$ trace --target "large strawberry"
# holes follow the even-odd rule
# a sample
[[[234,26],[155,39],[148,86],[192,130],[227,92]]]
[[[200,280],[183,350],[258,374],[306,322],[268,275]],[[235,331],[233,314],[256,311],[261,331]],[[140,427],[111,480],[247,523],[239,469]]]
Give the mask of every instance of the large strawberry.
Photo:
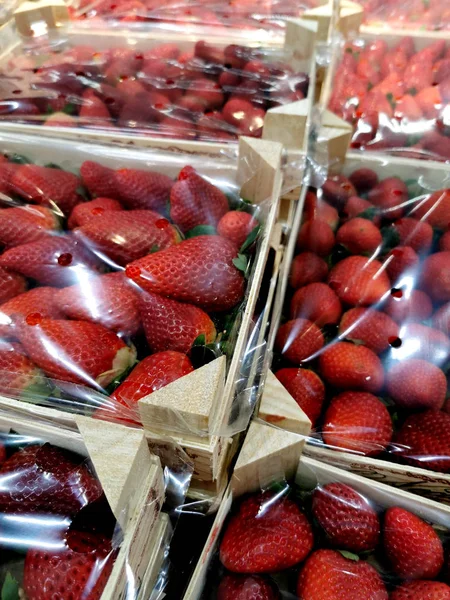
[[[193,168],[188,166],[181,170],[178,177],[178,180],[173,187],[170,194],[170,215],[172,219],[180,228],[184,232],[188,231],[199,225],[209,225],[216,226],[220,220],[229,209],[228,201],[224,193],[217,187],[199,175]]]
[[[377,226],[371,221],[367,219],[357,217],[351,219],[339,228],[336,237],[336,242],[347,248],[352,254],[371,254],[382,245],[382,236]]]
[[[320,415],[325,396],[325,387],[323,383],[316,373],[308,369],[284,368],[275,373],[276,377],[284,386],[311,421],[313,428]]]
[[[1,266],[0,267],[0,303],[3,303],[26,291],[27,287],[27,283],[23,276],[18,273],[13,273],[8,271]]]
[[[231,519],[226,528],[220,547],[220,559],[222,563],[228,570],[239,573],[263,573],[276,571],[288,568],[297,564],[305,559],[313,547],[313,533],[311,525],[306,517],[292,500],[284,497],[276,497],[272,492],[266,492],[261,494],[253,495],[241,502],[238,511]]]
[[[314,218],[305,222],[300,229],[297,242],[297,247],[301,250],[305,250],[316,253],[321,256],[325,256],[330,253],[335,243],[335,237],[332,229],[327,222],[319,218]]]
[[[150,252],[167,248],[179,241],[179,234],[171,224],[158,213],[148,210],[124,211],[107,211],[90,222],[75,230],[76,237],[81,240],[95,253],[112,261],[117,264],[124,266],[146,255]]]
[[[26,164],[19,167],[15,172],[10,181],[10,187],[17,194],[29,201],[54,208],[55,210],[59,209],[63,215],[69,215],[74,206],[81,202],[82,198],[77,191],[81,183],[79,178],[72,173],[60,169],[40,166],[32,164]]]
[[[237,248],[232,242],[219,236],[203,235],[183,241],[171,247],[133,262],[126,269],[126,274],[145,290],[199,306],[207,311],[222,311],[232,309],[244,296],[244,275],[233,265],[233,260],[237,255]]]
[[[48,235],[59,228],[59,223],[54,213],[48,207],[27,205],[19,207],[0,209],[0,244],[8,248],[20,245],[29,242],[37,240]]]
[[[380,536],[380,524],[377,513],[364,496],[360,494],[348,485],[341,483],[330,483],[321,487],[316,488],[313,494],[313,501],[312,508],[314,516],[324,530],[330,543],[335,547],[360,552],[374,550],[378,543]]]
[[[166,350],[172,350],[185,353],[189,352],[194,342],[199,336],[203,336],[205,345],[211,343],[216,339],[216,330],[214,324],[208,315],[200,308],[191,304],[183,303],[172,299],[148,292],[143,292],[141,299],[141,316],[147,341],[152,352],[160,352]]]
[[[16,452],[4,462],[0,469],[0,506],[2,512],[13,513],[38,513],[43,512],[64,515],[75,515],[80,509],[99,498],[102,494],[101,485],[86,467],[85,459],[62,450],[47,443],[43,445],[30,445]]]
[[[446,397],[447,389],[447,381],[444,372],[436,366],[424,360],[416,359],[409,359],[397,363],[389,370],[386,376],[386,386],[389,394],[398,406],[404,407],[411,410],[430,409],[438,409],[442,408]]]
[[[421,287],[430,295],[432,299],[438,302],[446,302],[450,300],[450,252],[438,252],[427,257],[423,264],[421,283]]]
[[[68,226],[71,230],[76,227],[85,225],[103,215],[105,211],[122,211],[122,206],[117,200],[109,198],[96,198],[94,200],[77,205],[72,211],[68,221]]]
[[[106,386],[134,363],[136,354],[134,349],[129,347],[114,333],[102,326],[85,321],[67,321],[36,318],[32,315],[17,327],[17,334],[27,353],[33,361],[49,376],[55,379],[75,383],[80,383],[94,387]]]
[[[382,264],[376,260],[369,259],[361,256],[351,256],[339,262],[331,271],[328,278],[328,284],[336,293],[342,302],[353,306],[360,305],[368,305],[376,303],[381,300],[390,289],[390,282]]]
[[[292,288],[297,289],[305,285],[312,283],[320,282],[327,278],[328,270],[328,266],[324,259],[311,252],[303,252],[294,257],[291,266],[289,278],[289,282]]]
[[[375,569],[364,560],[355,561],[347,558],[337,551],[320,549],[314,552],[307,561],[300,573],[297,588],[297,596],[303,600],[388,600],[388,593],[381,578]]]
[[[0,337],[14,337],[14,328],[18,318],[24,318],[30,315],[35,315],[39,314],[43,317],[57,319],[63,318],[63,314],[58,307],[55,300],[55,289],[48,287],[38,287],[20,294],[0,305]]]
[[[418,581],[412,581],[404,583],[393,591],[390,596],[390,600],[450,600],[450,587],[444,583],[435,581],[425,580],[420,580]]]
[[[305,319],[295,319],[287,322],[279,328],[276,339],[276,346],[278,351],[282,353],[284,357],[294,364],[299,364],[315,358],[318,352],[323,348],[325,341],[324,337],[320,329],[313,323]]]
[[[161,212],[165,210],[171,194],[171,190],[174,183],[168,176],[157,172],[123,168],[115,171],[115,179],[120,200],[128,209],[148,209]]]
[[[446,231],[448,229],[450,222],[450,188],[437,191],[425,198],[420,200],[416,207],[413,208],[411,216],[415,218],[424,220],[433,227]]]
[[[253,575],[244,575],[226,574],[221,581],[217,593],[217,600],[279,600],[280,596],[272,583],[262,577]]]
[[[56,291],[54,295],[54,302],[61,312],[71,319],[91,321],[102,325],[123,336],[133,336],[139,331],[141,320],[139,312],[139,305],[138,292],[128,278],[122,273],[109,273],[82,283]]]
[[[382,388],[384,380],[384,373],[382,363],[375,353],[367,347],[346,342],[338,342],[328,346],[321,354],[319,358],[319,365],[322,375],[328,383],[338,388],[362,390],[370,392],[376,392]]]
[[[0,343],[0,390],[2,394],[16,398],[27,394],[32,387],[44,385],[41,371],[30,360],[25,354],[22,347],[16,343],[12,344],[2,340]]]
[[[85,281],[95,270],[98,264],[96,257],[85,248],[81,242],[67,235],[48,237],[13,248],[9,249],[0,256],[0,266],[11,270],[36,280],[42,284],[60,286],[71,285],[81,280]]]
[[[307,319],[315,323],[319,327],[329,324],[334,324],[338,322],[342,313],[342,307],[339,299],[336,294],[329,286],[324,283],[319,282],[310,284],[297,290],[292,299],[290,313],[291,318],[300,318]]]
[[[395,574],[405,579],[423,579],[436,577],[444,564],[444,552],[442,544],[437,534],[431,526],[414,514],[400,507],[394,507],[387,510],[385,514],[383,532],[383,542],[385,551]]]
[[[391,318],[382,312],[369,309],[356,307],[344,313],[340,322],[339,329],[339,336],[348,340],[363,344],[377,354],[381,354],[391,344],[397,340],[399,332],[399,327]]]
[[[92,196],[102,197],[118,199],[118,187],[114,170],[104,166],[94,161],[85,161],[81,166],[80,173],[83,183],[87,188]]]

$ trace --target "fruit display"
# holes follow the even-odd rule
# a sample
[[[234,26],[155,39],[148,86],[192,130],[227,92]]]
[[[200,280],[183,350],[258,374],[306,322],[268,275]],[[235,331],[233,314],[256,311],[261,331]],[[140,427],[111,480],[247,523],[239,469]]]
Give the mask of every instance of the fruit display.
[[[394,0],[359,0],[358,4],[362,6],[364,10],[364,23],[370,27],[396,29],[423,30],[441,31],[450,29],[450,10],[446,3],[438,0],[408,0],[405,2],[399,3]]]
[[[336,69],[329,101],[329,109],[353,125],[352,147],[363,150],[382,150],[407,157],[446,161],[450,160],[450,132],[446,116],[450,100],[450,47],[443,38],[423,45],[411,37],[404,37],[393,43],[380,39],[357,39],[344,44],[341,59]]]

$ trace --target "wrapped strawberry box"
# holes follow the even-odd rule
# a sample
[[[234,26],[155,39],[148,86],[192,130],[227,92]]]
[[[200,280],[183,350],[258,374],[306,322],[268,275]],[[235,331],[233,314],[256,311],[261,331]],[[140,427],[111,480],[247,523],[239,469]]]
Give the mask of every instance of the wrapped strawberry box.
[[[450,27],[450,13],[449,8],[445,2],[440,2],[437,0],[430,0],[426,2],[415,0],[407,0],[406,2],[398,3],[393,0],[384,1],[380,0],[359,0],[359,3],[364,10],[364,30],[390,30],[399,29],[415,31],[420,34],[424,30],[428,30],[431,32],[446,32]]]

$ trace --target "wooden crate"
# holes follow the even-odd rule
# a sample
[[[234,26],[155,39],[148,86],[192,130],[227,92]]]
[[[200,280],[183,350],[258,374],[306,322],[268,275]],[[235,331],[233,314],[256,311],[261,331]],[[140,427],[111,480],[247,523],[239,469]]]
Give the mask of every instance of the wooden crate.
[[[171,527],[168,516],[160,511],[165,497],[163,471],[159,458],[151,453],[143,431],[116,424],[97,421],[81,416],[73,416],[74,429],[67,429],[37,418],[28,419],[15,412],[1,411],[0,416],[0,431],[7,433],[11,430],[20,435],[32,436],[86,457],[91,461],[113,513],[123,532],[123,540],[111,574],[100,600],[125,600],[129,593],[128,585],[136,586],[136,599],[147,600],[154,587],[163,564],[164,554],[170,535]]]

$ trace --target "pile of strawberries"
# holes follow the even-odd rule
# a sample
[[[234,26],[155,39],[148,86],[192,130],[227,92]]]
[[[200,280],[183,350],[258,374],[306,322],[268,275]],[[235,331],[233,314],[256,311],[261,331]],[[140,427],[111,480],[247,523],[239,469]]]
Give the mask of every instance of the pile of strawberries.
[[[443,543],[433,526],[408,510],[395,506],[388,508],[377,506],[350,486],[339,482],[316,487],[312,493],[301,490],[297,497],[293,490],[285,487],[277,492],[269,491],[249,496],[237,503],[227,524],[220,545],[220,570],[226,569],[221,578],[215,598],[219,600],[279,600],[287,597],[302,600],[412,600],[450,600],[450,570]]]
[[[0,209],[0,316],[0,389],[2,394],[19,397],[55,395],[54,384],[60,389],[56,397],[69,394],[83,404],[98,407],[97,416],[119,417],[122,405],[124,419],[138,420],[136,402],[143,397],[194,370],[190,355],[192,346],[214,344],[216,355],[221,353],[221,342],[226,340],[245,292],[245,281],[259,228],[250,203],[230,198],[188,165],[181,170],[176,181],[161,173],[129,168],[114,170],[92,161],[82,163],[79,176],[55,167],[8,161],[3,155],[0,159],[0,198],[14,206]],[[109,401],[105,392],[113,392]],[[135,367],[137,355],[141,362]]]
[[[444,40],[439,40],[419,50],[410,37],[406,37],[390,48],[384,40],[365,41],[359,40],[345,44],[343,57],[335,75],[333,90],[329,108],[354,126],[353,147],[374,150],[395,150],[411,157],[450,160],[450,131],[446,117],[450,100],[450,49]],[[444,8],[447,3],[439,3]]]
[[[394,29],[415,29],[442,30],[449,29],[450,25],[450,9],[446,3],[439,0],[409,0],[400,3],[395,0],[360,0],[359,4],[364,8],[365,23],[370,26],[381,27],[388,27]]]
[[[0,444],[0,495],[2,570],[0,584],[2,597],[13,600],[25,597],[29,600],[48,600],[53,597],[62,600],[72,600],[82,598],[99,599],[110,575],[116,554],[116,549],[112,543],[115,521],[99,482],[87,467],[85,458],[65,451],[48,443],[40,444],[35,440],[27,446],[23,436],[12,434],[4,434]]]
[[[280,355],[275,365],[276,375],[306,413],[327,446],[369,456],[383,456],[419,467],[442,472],[450,472],[450,408],[447,398],[447,373],[450,355],[450,188],[428,193],[414,181],[405,182],[395,176],[382,179],[370,168],[359,168],[348,177],[340,175],[330,177],[321,188],[308,191],[297,243],[298,253],[293,260],[290,276],[291,291],[286,302],[286,321],[279,328],[275,345]]]
[[[156,46],[143,52],[125,46],[101,51],[89,46],[77,46],[45,56],[26,55],[10,57],[0,71],[0,119],[19,121],[60,127],[93,127],[103,129],[124,129],[155,137],[228,141],[235,141],[240,134],[261,137],[266,111],[270,108],[302,99],[306,96],[309,82],[307,74],[294,72],[284,52],[234,45],[219,47],[199,40],[190,50],[184,50],[174,43]]]

